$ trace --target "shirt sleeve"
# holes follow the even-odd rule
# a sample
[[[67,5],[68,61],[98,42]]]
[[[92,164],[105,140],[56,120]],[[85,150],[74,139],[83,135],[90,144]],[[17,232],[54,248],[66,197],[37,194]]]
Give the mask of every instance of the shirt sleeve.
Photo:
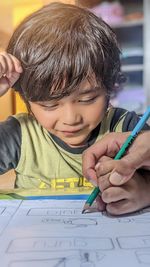
[[[17,167],[20,158],[21,148],[21,128],[19,122],[14,117],[10,117],[5,121],[0,123],[0,174],[3,174],[9,170]]]
[[[132,112],[128,112],[124,120],[123,125],[122,131],[124,132],[128,131],[132,131],[140,119],[140,115],[139,117],[134,111]],[[146,123],[142,129],[143,130],[150,130],[150,125],[147,124]]]

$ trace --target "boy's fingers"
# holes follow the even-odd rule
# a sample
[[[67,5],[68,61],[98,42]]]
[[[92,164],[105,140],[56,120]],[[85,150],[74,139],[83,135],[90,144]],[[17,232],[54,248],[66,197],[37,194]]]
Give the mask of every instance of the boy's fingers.
[[[15,71],[19,73],[23,72],[22,71],[21,63],[20,62],[17,58],[12,55],[5,52],[1,52],[0,54],[0,58],[1,72],[2,75],[6,74],[8,78],[11,73],[11,72],[15,72]]]
[[[98,185],[100,189],[101,193],[102,192],[111,186],[112,186],[109,181],[109,179],[110,173],[107,174],[102,176],[98,179]]]
[[[99,211],[104,211],[106,208],[106,203],[104,203],[100,195],[98,195],[96,199],[97,207]]]
[[[16,81],[17,81],[19,77],[21,72],[23,71],[20,63],[18,59],[12,55],[7,53],[7,52],[4,51],[0,53],[0,96],[4,95],[8,90],[9,88],[13,86]]]
[[[23,69],[21,65],[21,63],[17,58],[12,55],[8,54],[10,57],[11,55],[11,58],[14,64],[15,68],[15,69],[18,73],[22,73]]]
[[[127,199],[129,195],[128,192],[124,189],[120,187],[109,187],[109,188],[103,191],[102,194],[102,199],[105,203],[109,204],[107,203],[115,202],[119,201],[123,199]]]
[[[6,77],[2,77],[0,80],[0,97],[4,95],[8,90],[10,86],[9,85],[8,79]]]
[[[108,156],[104,155],[103,157],[102,155],[99,161],[101,163],[106,162],[112,160],[112,158]]]
[[[106,207],[107,212],[112,215],[120,215],[132,212],[132,211],[136,211],[135,210],[132,206],[127,199],[123,199],[125,200],[121,200],[117,202],[107,204]]]
[[[13,86],[15,83],[19,78],[20,74],[16,72],[12,73],[11,74],[9,77],[9,87],[13,87]]]
[[[109,157],[107,161],[101,161],[97,163],[95,168],[96,170],[96,174],[98,178],[108,173],[111,173],[112,170],[115,169],[116,162],[110,158]]]
[[[0,54],[0,78],[5,74],[6,74],[8,70],[8,66],[6,58],[5,59],[4,55]]]
[[[10,55],[8,53],[6,57],[5,57],[7,65],[7,70],[6,74],[9,79],[10,74],[15,71],[15,66],[13,61]]]

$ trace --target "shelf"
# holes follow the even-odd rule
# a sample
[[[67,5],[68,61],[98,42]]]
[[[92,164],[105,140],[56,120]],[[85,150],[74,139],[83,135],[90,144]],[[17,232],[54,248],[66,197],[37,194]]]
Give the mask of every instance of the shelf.
[[[137,64],[133,65],[123,65],[121,69],[123,72],[132,72],[139,71],[143,71],[143,64]]]
[[[137,19],[139,20],[128,21],[124,21],[121,23],[116,25],[112,25],[112,28],[117,29],[122,28],[126,28],[139,26],[143,26],[144,22],[144,20],[142,19]]]
[[[144,48],[140,47],[135,48],[137,47],[131,48],[132,47],[128,48],[124,48],[126,47],[122,48],[122,53],[121,58],[136,57],[143,57],[144,53],[143,49]]]
[[[149,80],[150,72],[150,17],[149,13],[150,11],[150,0],[118,0],[122,8],[122,13],[120,8],[120,13],[116,10],[116,19],[115,16],[115,8],[113,11],[113,1],[108,1],[108,8],[106,7],[103,11],[103,5],[101,11],[101,16],[113,29],[117,37],[117,41],[118,41],[121,52],[120,58],[121,60],[121,70],[124,74],[127,79],[123,89],[125,92],[120,94],[118,99],[113,101],[117,101],[117,106],[124,107],[126,106],[127,109],[133,109],[141,114],[145,110],[146,106],[150,105],[150,84]],[[128,91],[125,87],[132,87],[132,93]],[[99,1],[98,5],[106,2],[105,0]],[[135,85],[136,83],[136,90],[133,90]],[[104,14],[104,12],[108,12],[108,14]],[[138,92],[137,88],[141,88]],[[86,0],[82,1],[86,3]],[[93,2],[92,0],[87,2]],[[142,101],[139,101],[141,97]],[[137,100],[137,95],[139,97]],[[109,8],[110,3],[110,10]]]

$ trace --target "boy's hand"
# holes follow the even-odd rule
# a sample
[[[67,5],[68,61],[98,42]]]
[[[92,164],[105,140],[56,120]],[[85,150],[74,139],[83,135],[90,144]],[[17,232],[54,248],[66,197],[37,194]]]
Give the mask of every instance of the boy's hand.
[[[18,59],[12,55],[5,52],[0,52],[0,96],[4,95],[8,90],[8,89],[12,87],[17,80],[18,80],[20,75],[22,72],[23,71],[20,63]]]
[[[111,214],[115,215],[119,215],[136,211],[149,205],[150,205],[150,186],[149,171],[143,170],[134,173],[134,174],[130,180],[124,184],[120,186],[115,186],[111,185],[109,179],[111,172],[115,167],[116,161],[113,160],[105,157],[100,160],[107,162],[107,172],[102,169],[98,168],[99,175],[98,184],[102,193],[101,197],[104,203],[106,203],[106,210]],[[97,198],[97,203],[99,207],[100,210],[102,210],[101,205],[102,207],[101,203]]]

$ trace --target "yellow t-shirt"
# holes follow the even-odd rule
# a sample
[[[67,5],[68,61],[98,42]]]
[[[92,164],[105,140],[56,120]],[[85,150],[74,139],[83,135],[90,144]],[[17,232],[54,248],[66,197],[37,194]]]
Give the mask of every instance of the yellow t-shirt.
[[[16,182],[15,186],[17,187],[26,189],[31,188],[42,188],[61,189],[65,188],[86,187],[93,187],[87,180],[83,178],[82,171],[82,153],[73,153],[66,150],[59,145],[50,134],[47,130],[42,127],[33,116],[24,113],[14,116],[19,121],[21,128],[21,136],[22,140],[21,147],[21,154],[20,159],[16,168]],[[106,114],[99,128],[99,131],[95,141],[96,143],[103,136],[110,131],[110,126],[114,113],[115,109],[111,108]],[[115,126],[115,131],[122,131],[122,124],[124,120],[126,111]]]

